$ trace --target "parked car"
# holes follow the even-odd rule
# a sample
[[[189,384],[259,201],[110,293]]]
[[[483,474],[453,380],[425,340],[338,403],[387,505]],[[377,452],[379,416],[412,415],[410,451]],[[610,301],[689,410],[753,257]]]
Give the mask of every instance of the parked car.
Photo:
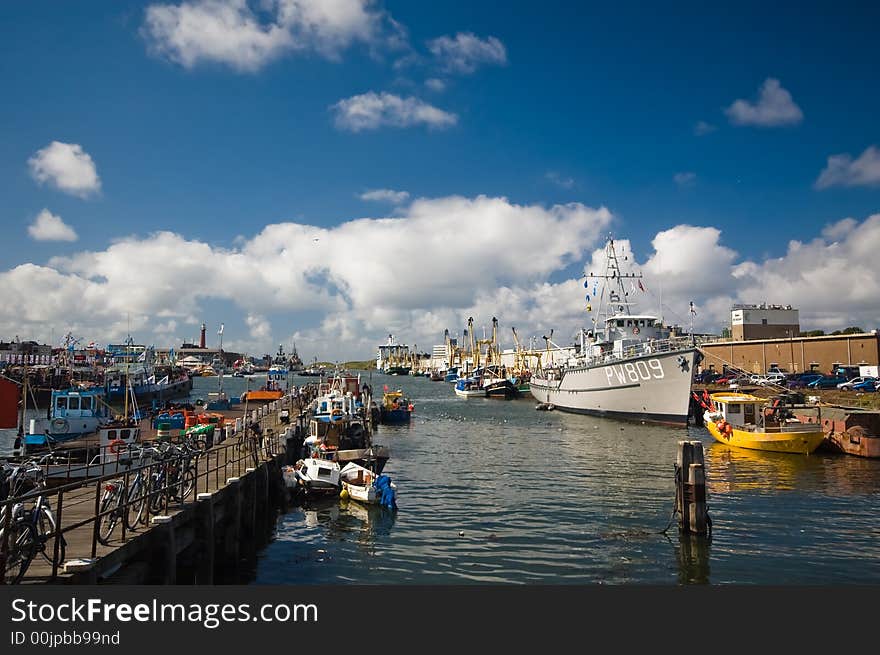
[[[808,383],[807,388],[814,389],[836,389],[838,384],[848,381],[839,376],[823,376],[818,379]]]
[[[801,374],[798,374],[788,380],[787,385],[789,389],[803,388],[807,387],[809,383],[819,379],[823,377],[823,374],[817,373],[805,373]]]
[[[762,386],[772,385],[776,385],[780,386],[786,384],[786,378],[785,374],[781,373],[769,373],[767,376],[761,377],[755,383]]]
[[[853,390],[855,386],[867,381],[869,381],[873,384],[876,380],[876,378],[869,376],[859,376],[837,385],[837,388],[841,390]]]
[[[880,387],[880,380],[869,377],[858,383],[854,384],[851,388],[853,391],[862,392],[876,392]]]

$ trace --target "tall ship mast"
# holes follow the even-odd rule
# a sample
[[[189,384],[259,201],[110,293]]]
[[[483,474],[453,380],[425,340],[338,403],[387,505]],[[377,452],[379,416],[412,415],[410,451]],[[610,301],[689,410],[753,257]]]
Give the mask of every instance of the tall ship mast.
[[[605,247],[605,269],[597,274],[591,272],[585,276],[587,310],[592,316],[590,329],[581,328],[571,356],[561,365],[541,368],[532,375],[529,389],[536,399],[563,411],[674,425],[686,425],[693,372],[700,356],[691,337],[675,337],[658,316],[633,312],[636,284],[643,291],[642,275],[622,270],[613,238],[609,238]],[[597,311],[593,314],[593,301]]]

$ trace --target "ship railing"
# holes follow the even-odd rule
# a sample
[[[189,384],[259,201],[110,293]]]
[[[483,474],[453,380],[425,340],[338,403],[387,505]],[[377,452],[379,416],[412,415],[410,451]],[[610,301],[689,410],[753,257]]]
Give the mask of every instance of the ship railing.
[[[620,351],[613,351],[597,355],[590,355],[574,358],[569,361],[569,365],[590,365],[614,363],[630,359],[634,357],[675,352],[693,347],[690,337],[672,337],[667,339],[653,340],[648,340],[630,345]]]

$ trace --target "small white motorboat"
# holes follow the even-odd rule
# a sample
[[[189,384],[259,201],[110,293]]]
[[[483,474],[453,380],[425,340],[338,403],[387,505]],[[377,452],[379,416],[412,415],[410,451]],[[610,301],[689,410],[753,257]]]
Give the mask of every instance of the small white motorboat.
[[[283,470],[283,478],[288,489],[296,490],[298,488],[302,489],[308,495],[330,495],[340,492],[340,465],[335,461],[317,458],[307,458],[298,460],[294,466],[286,466]]]
[[[486,391],[483,387],[480,380],[471,378],[460,378],[455,383],[455,394],[460,397],[486,397]]]
[[[366,504],[377,505],[382,504],[389,506],[396,507],[397,486],[385,476],[380,476],[366,468],[350,461],[342,469],[340,475],[342,487],[351,499]],[[385,502],[383,503],[383,489],[375,483],[381,477],[387,481],[387,488],[391,489],[390,498],[385,498]]]

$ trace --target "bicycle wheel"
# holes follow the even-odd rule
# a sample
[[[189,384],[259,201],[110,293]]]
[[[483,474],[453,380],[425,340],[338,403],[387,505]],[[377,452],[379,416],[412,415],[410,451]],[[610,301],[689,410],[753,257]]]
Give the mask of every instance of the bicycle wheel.
[[[136,530],[141,522],[146,508],[148,495],[144,485],[141,481],[141,477],[136,477],[131,487],[129,494],[129,504],[125,513],[126,527],[131,530]]]
[[[180,487],[180,499],[184,500],[191,495],[195,486],[196,477],[194,468],[187,468],[184,472]]]
[[[56,521],[54,515],[48,506],[43,505],[40,509],[37,525],[39,548],[40,552],[50,564],[53,562],[54,554],[55,534],[57,527]],[[64,562],[66,554],[66,541],[63,535],[58,534],[59,550],[59,565]]]
[[[13,522],[10,528],[11,532],[9,536],[8,549],[8,554],[3,573],[5,584],[17,584],[24,576],[35,554],[36,546],[32,525],[28,522]],[[0,531],[0,537],[2,537],[2,531]]]
[[[100,505],[100,512],[102,515],[99,520],[98,541],[104,545],[108,545],[110,537],[118,522],[119,518],[118,500],[119,496],[118,492],[109,490],[105,492]]]
[[[148,493],[148,500],[150,511],[156,513],[160,512],[164,509],[165,505],[164,476],[158,474],[151,477]]]

